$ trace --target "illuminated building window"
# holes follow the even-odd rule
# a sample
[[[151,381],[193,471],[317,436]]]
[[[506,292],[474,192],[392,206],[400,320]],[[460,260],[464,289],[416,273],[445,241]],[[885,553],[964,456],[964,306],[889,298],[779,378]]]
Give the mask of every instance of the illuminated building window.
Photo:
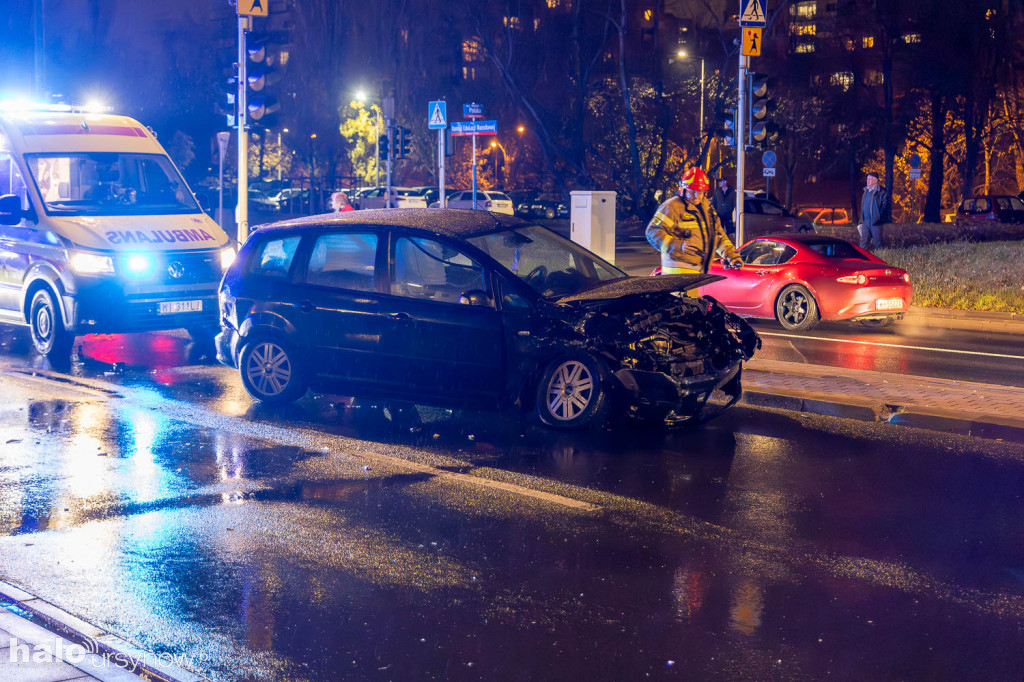
[[[290,57],[290,53],[287,49],[282,49],[279,53],[279,65],[283,66],[287,65]]]
[[[852,72],[844,71],[832,74],[830,81],[831,85],[840,87],[843,91],[847,91],[854,85],[854,75]]]
[[[408,45],[409,39],[409,33],[408,29],[401,29],[400,34],[402,42],[406,45]]]
[[[791,15],[800,19],[813,19],[816,15],[817,5],[816,1],[795,2],[790,8]]]
[[[874,36],[864,36],[862,39],[862,48],[870,48],[874,47]]]
[[[852,38],[848,37],[843,38],[844,48],[847,51],[853,51],[855,48],[855,44]]]
[[[533,23],[533,27],[534,31],[539,31],[540,25],[540,19],[538,18],[534,18]]]
[[[484,54],[482,46],[479,40],[475,38],[464,40],[462,47],[462,55],[464,63],[476,63],[484,61]]]
[[[648,22],[652,21],[653,17],[653,10],[649,9],[648,9],[644,11],[643,15],[644,21]]]
[[[793,24],[790,29],[791,35],[800,36],[812,36],[816,35],[816,24]]]
[[[921,41],[921,34],[915,33],[905,34],[903,37],[904,42],[907,44],[919,44]]]
[[[560,0],[547,0],[547,7],[550,9],[555,9],[559,7],[561,3],[560,4]]]
[[[476,69],[473,67],[463,67],[463,80],[476,80]]]
[[[815,44],[811,42],[801,42],[796,45],[794,51],[799,54],[804,54],[811,53],[815,52]]]
[[[502,19],[505,27],[517,30],[521,28],[520,22],[520,18],[517,16],[506,16]]]
[[[884,75],[882,72],[875,70],[867,70],[865,74],[865,84],[875,86],[883,84],[884,80]]]

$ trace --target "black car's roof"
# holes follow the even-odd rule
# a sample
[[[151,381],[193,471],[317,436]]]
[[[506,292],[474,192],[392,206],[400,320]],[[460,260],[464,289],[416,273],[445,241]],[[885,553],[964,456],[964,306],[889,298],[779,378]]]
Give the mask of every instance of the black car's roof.
[[[526,226],[533,224],[513,216],[469,209],[418,208],[414,209],[371,209],[341,213],[323,214],[282,221],[260,226],[259,233],[307,228],[351,226],[365,226],[398,227],[413,231],[421,231],[425,234],[433,233],[459,239],[463,239],[503,229]]]

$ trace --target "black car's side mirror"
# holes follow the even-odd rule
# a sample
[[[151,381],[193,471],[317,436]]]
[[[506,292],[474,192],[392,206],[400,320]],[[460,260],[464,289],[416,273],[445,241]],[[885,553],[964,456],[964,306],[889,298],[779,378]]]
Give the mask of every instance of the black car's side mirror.
[[[484,290],[471,290],[462,293],[459,299],[459,303],[464,305],[481,306],[489,305],[490,299]]]
[[[0,195],[0,224],[7,225],[16,225],[21,221],[25,214],[22,210],[20,197],[12,194]]]

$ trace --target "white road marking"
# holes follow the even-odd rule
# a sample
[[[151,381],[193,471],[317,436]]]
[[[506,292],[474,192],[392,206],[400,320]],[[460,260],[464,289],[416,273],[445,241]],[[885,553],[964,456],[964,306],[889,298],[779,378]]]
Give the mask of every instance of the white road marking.
[[[1004,354],[941,348],[896,344],[825,337],[758,331],[759,336],[771,336],[790,339],[794,338],[841,343],[916,350],[997,358],[1024,360],[1024,356],[1018,355]]]
[[[600,505],[507,482],[486,478],[468,473],[455,472],[396,456],[353,447],[347,438],[314,430],[278,426],[223,414],[194,404],[167,398],[154,399],[152,391],[123,386],[92,378],[71,377],[46,370],[29,370],[9,369],[3,372],[6,378],[34,385],[42,385],[103,400],[109,403],[127,403],[133,407],[158,407],[165,416],[183,422],[230,432],[243,436],[306,449],[312,452],[329,452],[387,464],[428,474],[436,479],[498,490],[586,512],[599,511]]]

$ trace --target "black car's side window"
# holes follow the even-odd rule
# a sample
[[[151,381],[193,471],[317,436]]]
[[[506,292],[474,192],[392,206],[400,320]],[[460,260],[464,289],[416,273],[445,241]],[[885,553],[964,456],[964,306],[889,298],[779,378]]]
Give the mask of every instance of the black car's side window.
[[[395,242],[394,269],[391,282],[391,293],[398,296],[454,303],[459,303],[462,294],[468,291],[487,290],[484,268],[469,257],[450,246],[433,240],[418,238],[401,237]]]
[[[320,236],[316,241],[311,253],[306,275],[306,284],[361,291],[374,291],[374,273],[377,245],[377,235],[372,233],[335,233]]]
[[[287,238],[269,239],[260,246],[251,263],[250,270],[252,274],[272,277],[283,278],[288,275],[301,237],[296,236]]]

